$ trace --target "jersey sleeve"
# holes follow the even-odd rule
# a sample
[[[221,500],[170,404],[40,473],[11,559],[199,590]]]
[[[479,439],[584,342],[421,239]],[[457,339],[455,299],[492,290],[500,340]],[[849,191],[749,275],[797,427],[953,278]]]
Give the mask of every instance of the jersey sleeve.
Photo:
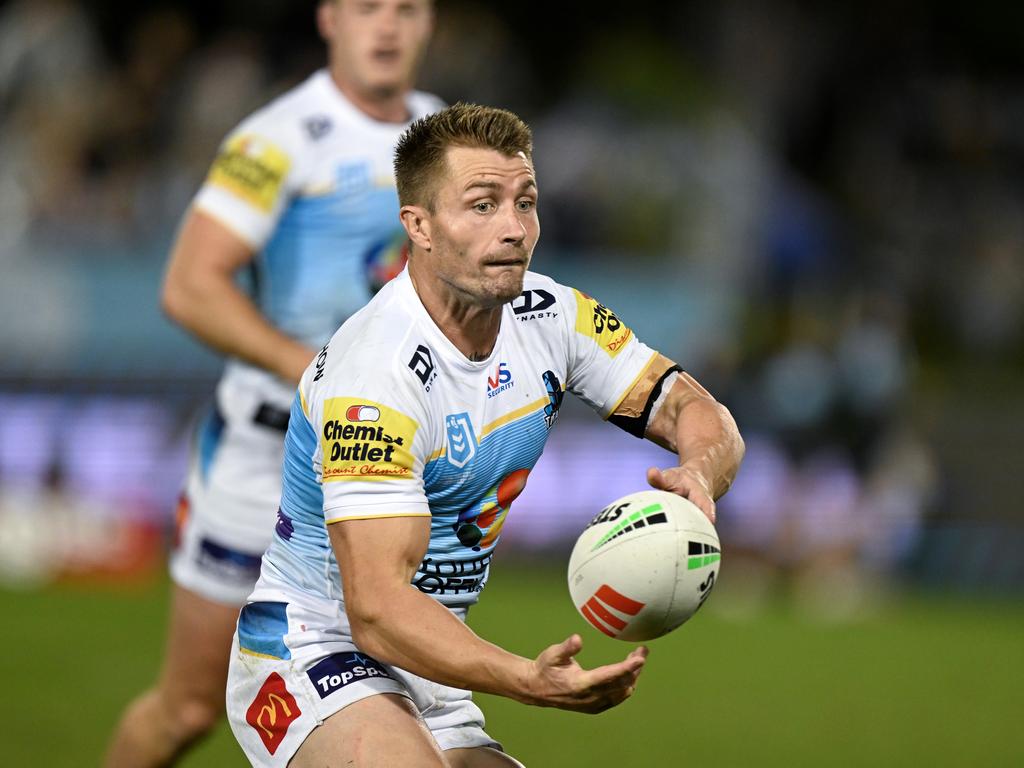
[[[257,114],[242,122],[223,142],[203,184],[195,198],[194,207],[220,222],[256,250],[260,250],[268,240],[289,200],[297,189],[300,169],[301,140],[291,121],[284,120],[274,112]]]
[[[638,340],[630,328],[610,309],[595,299],[573,288],[559,286],[562,300],[569,309],[564,318],[567,327],[568,365],[567,388],[607,419],[615,413],[618,407],[660,357],[655,351]]]
[[[350,519],[431,515],[422,480],[428,442],[426,431],[426,412],[417,392],[400,381],[389,381],[386,375],[340,374],[318,386],[314,367],[300,389],[308,418],[317,438],[312,460],[315,473],[321,482],[325,524]],[[355,364],[347,369],[365,371],[367,366]]]

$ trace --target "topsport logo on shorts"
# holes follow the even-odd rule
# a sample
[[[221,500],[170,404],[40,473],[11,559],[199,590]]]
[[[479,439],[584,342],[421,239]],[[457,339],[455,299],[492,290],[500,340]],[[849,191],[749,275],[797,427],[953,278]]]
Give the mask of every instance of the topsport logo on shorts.
[[[377,677],[392,678],[380,662],[368,656],[355,652],[344,652],[334,654],[322,660],[308,670],[307,674],[321,699],[326,697],[353,682]]]

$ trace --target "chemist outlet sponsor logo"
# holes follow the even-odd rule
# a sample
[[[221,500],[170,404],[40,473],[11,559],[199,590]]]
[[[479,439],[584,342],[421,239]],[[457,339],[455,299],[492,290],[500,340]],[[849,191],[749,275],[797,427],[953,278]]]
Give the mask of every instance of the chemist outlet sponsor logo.
[[[373,678],[391,678],[391,676],[381,663],[371,657],[355,652],[334,653],[307,670],[307,675],[322,700],[326,697],[352,683]]]
[[[411,448],[419,424],[405,414],[378,403],[350,398],[330,398],[325,404],[320,437],[323,460],[323,481],[411,479],[414,461]]]

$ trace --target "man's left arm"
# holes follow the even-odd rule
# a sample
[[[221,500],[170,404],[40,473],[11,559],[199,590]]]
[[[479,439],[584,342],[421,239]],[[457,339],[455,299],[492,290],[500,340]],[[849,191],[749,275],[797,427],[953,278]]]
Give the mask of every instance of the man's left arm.
[[[744,453],[744,444],[735,421],[727,408],[720,403],[691,376],[672,364],[668,359],[659,354],[648,370],[656,375],[642,376],[609,420],[615,422],[631,409],[643,413],[646,422],[644,437],[679,455],[679,465],[668,469],[649,468],[646,478],[652,487],[676,493],[693,501],[714,523],[715,519],[715,501],[729,489],[735,477]]]

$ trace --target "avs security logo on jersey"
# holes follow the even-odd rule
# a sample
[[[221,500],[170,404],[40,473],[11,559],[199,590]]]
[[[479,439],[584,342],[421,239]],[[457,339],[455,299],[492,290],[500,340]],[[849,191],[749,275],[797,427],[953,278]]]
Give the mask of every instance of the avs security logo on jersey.
[[[417,422],[404,414],[381,404],[366,400],[347,398],[330,398],[325,402],[321,441],[324,482],[343,480],[368,480],[411,479],[414,460],[411,449],[418,426]]]
[[[555,297],[548,291],[541,289],[525,290],[512,304],[513,311],[518,320],[524,321],[545,317],[558,317],[558,312],[548,311],[555,303]]]
[[[345,652],[334,654],[322,660],[308,670],[307,674],[321,699],[323,699],[351,683],[357,681],[380,677],[391,679],[391,676],[381,663],[371,657],[355,652]]]
[[[506,362],[500,362],[495,370],[493,375],[488,374],[487,385],[487,397],[491,398],[506,390],[511,389],[514,385],[514,380]]]
[[[447,435],[447,461],[458,468],[464,467],[476,454],[476,437],[467,411],[448,415],[445,420]]]

